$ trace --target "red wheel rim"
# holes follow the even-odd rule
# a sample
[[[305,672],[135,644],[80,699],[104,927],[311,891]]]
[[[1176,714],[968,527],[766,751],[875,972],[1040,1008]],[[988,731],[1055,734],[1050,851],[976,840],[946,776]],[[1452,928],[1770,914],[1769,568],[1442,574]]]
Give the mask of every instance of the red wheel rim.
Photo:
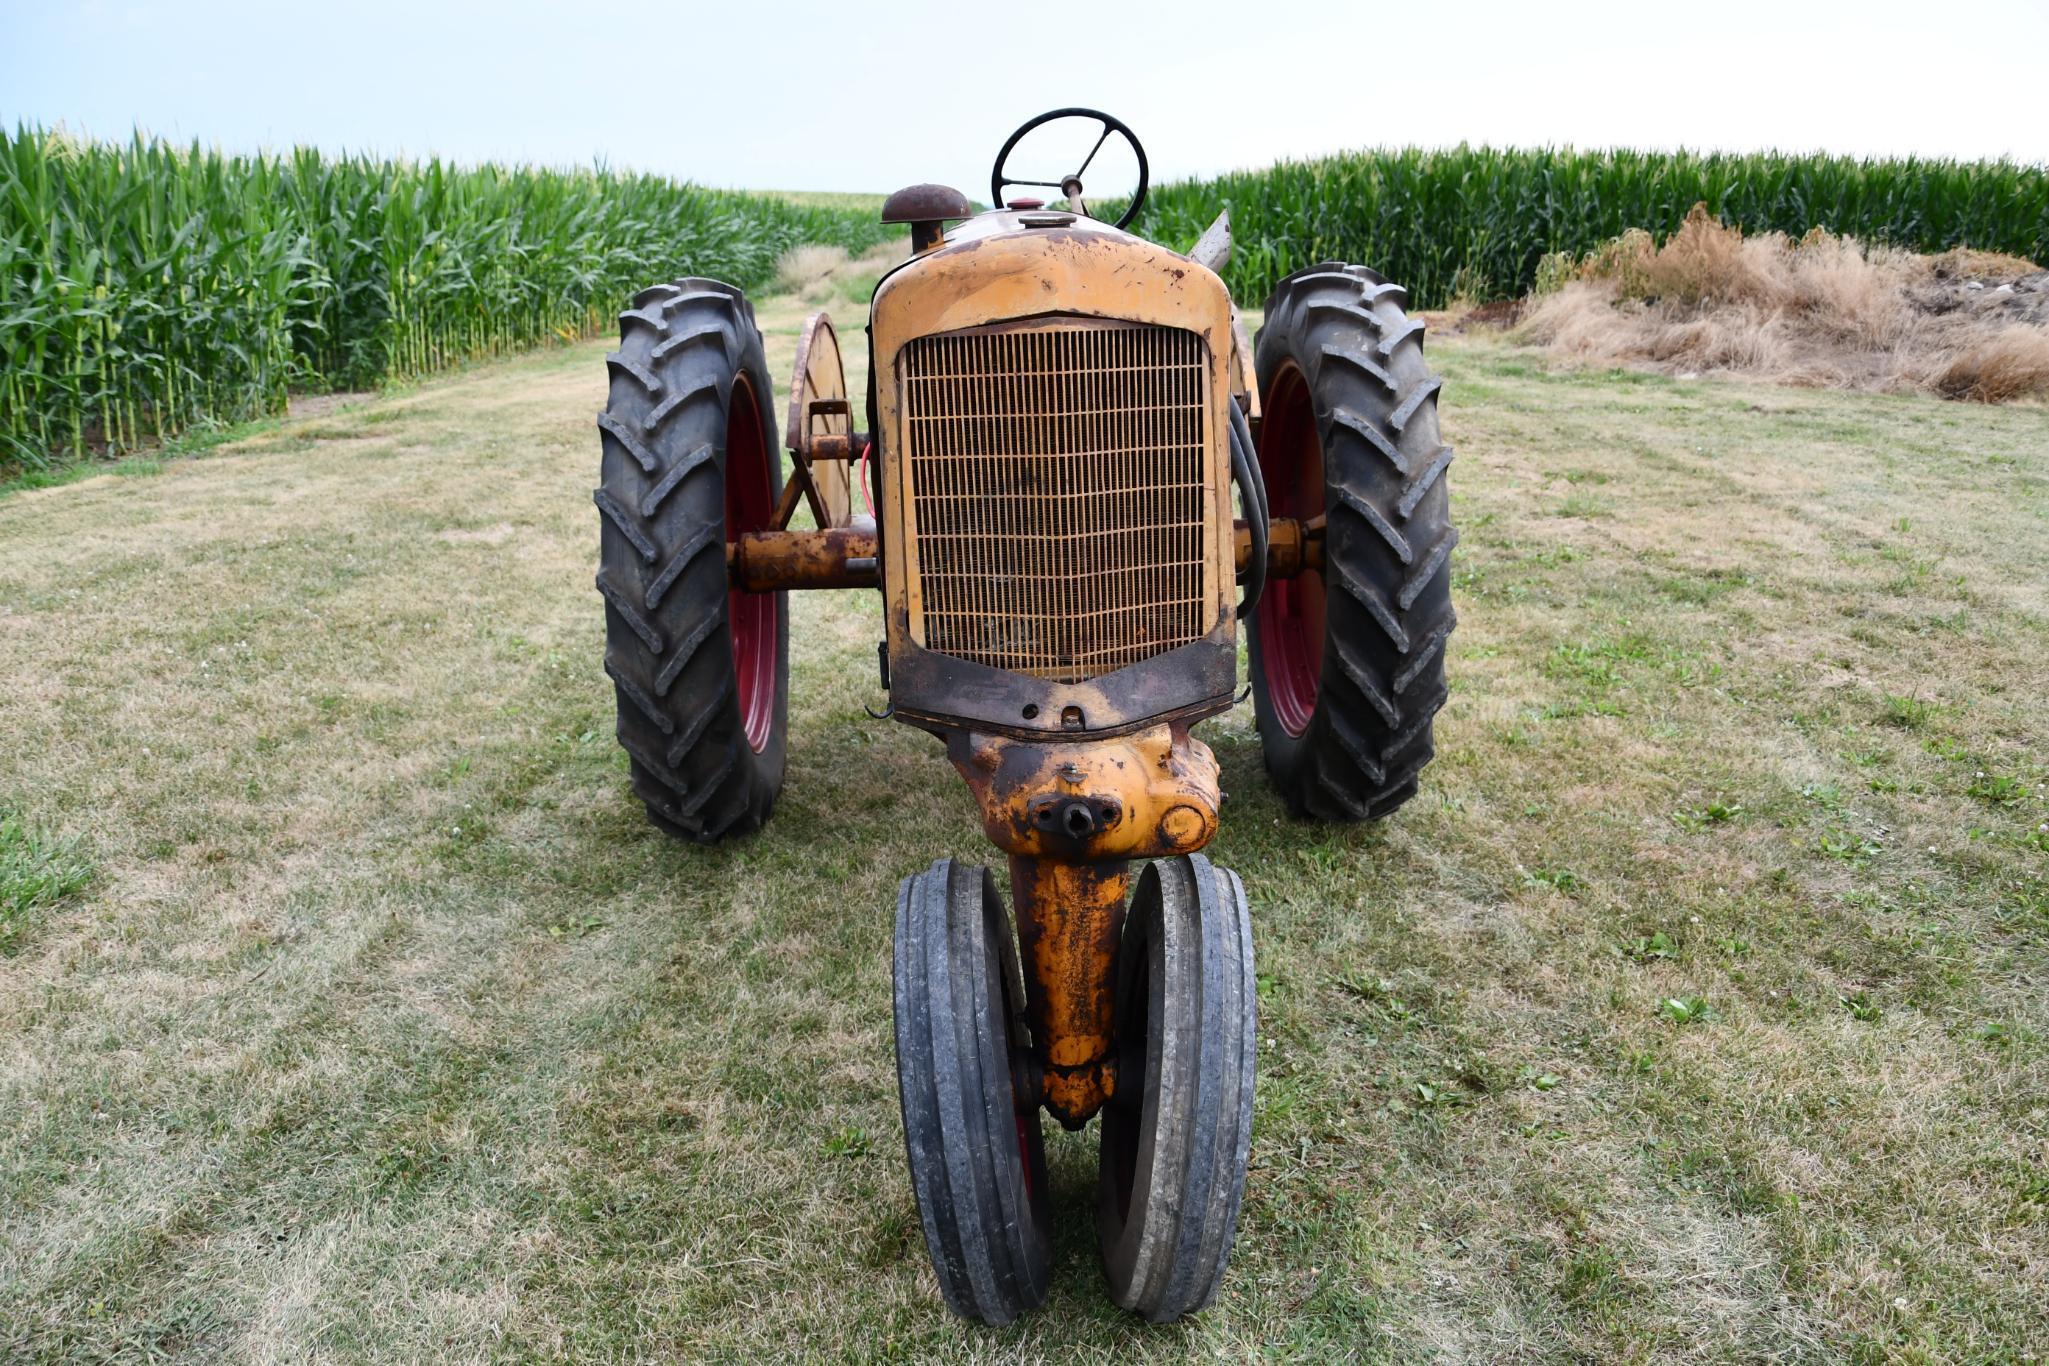
[[[755,753],[765,749],[774,720],[780,594],[728,591],[728,618],[738,703],[746,739]],[[755,393],[744,375],[733,383],[727,422],[725,482],[725,531],[728,542],[744,532],[767,530],[773,515],[774,501],[769,450]]]
[[[1255,611],[1261,648],[1262,673],[1269,702],[1281,726],[1291,737],[1303,733],[1316,708],[1325,636],[1325,592],[1321,573],[1306,571],[1293,578],[1268,580]],[[1262,435],[1259,454],[1271,517],[1309,521],[1325,512],[1322,448],[1307,382],[1293,362],[1285,362],[1262,403]]]

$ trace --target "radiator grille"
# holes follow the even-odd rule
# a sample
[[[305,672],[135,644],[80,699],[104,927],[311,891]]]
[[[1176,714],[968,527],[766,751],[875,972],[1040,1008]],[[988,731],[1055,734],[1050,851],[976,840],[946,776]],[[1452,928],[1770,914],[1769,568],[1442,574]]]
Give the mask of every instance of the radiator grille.
[[[1000,330],[917,339],[904,350],[904,410],[923,643],[933,651],[1053,681],[1078,683],[1201,638],[1206,628],[1204,512],[1208,442],[1206,355],[1198,334],[1170,327],[1108,324]]]

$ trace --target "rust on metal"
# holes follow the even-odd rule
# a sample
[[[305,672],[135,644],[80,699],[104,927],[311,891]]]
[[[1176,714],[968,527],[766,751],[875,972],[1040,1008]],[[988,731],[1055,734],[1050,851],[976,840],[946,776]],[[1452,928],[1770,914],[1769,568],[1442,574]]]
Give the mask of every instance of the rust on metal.
[[[837,434],[820,434],[811,439],[810,458],[814,466],[822,462],[848,462],[858,459],[867,442],[867,434],[858,432]]]
[[[886,224],[906,224],[911,225],[913,252],[922,253],[940,244],[942,226],[945,221],[966,219],[972,216],[972,207],[962,193],[949,186],[926,183],[900,189],[889,196],[882,207],[881,221]]]
[[[908,224],[930,220],[958,220],[970,217],[973,210],[964,195],[953,187],[932,183],[924,183],[902,188],[888,196],[882,207],[880,221],[886,224]]]
[[[793,456],[793,466],[809,484],[814,517],[820,528],[846,526],[853,512],[848,468],[844,463],[819,466],[818,442],[824,438],[846,439],[851,429],[851,409],[847,397],[842,356],[835,329],[828,315],[823,310],[809,316],[800,330],[795,356],[786,429],[786,443]]]
[[[774,531],[746,533],[726,547],[729,586],[736,591],[763,593],[805,589],[844,588],[870,588],[878,586],[877,537],[872,528],[843,527],[816,531]]]
[[[1119,737],[1043,743],[956,730],[948,739],[948,757],[966,781],[981,807],[986,836],[1007,854],[1075,862],[1175,856],[1200,850],[1215,833],[1220,796],[1217,762],[1211,750],[1179,723],[1160,725]]]
[[[948,754],[982,808],[985,834],[1009,856],[1018,932],[1043,1103],[1065,1126],[1078,1129],[1113,1092],[1114,962],[1123,920],[1130,860],[1173,856],[1200,850],[1215,833],[1221,797],[1215,755],[1182,724],[1169,724],[1115,738],[1052,742],[1022,741],[964,731],[948,735]]]
[[[1267,578],[1271,579],[1296,577],[1305,572],[1321,572],[1324,566],[1324,517],[1320,514],[1306,522],[1291,518],[1274,518],[1269,521]],[[1243,572],[1251,558],[1251,540],[1249,525],[1241,519],[1234,524],[1234,548],[1237,568]]]
[[[1125,913],[1130,868],[1126,862],[1066,863],[1013,855],[1010,868],[1030,1024],[1040,1071],[1039,1092],[1043,1104],[1066,1128],[1077,1129],[1114,1093],[1114,965]]]
[[[792,461],[791,476],[785,483],[772,517],[771,526],[778,530],[787,528],[800,497],[807,503],[817,524],[823,526],[828,524],[829,516],[811,474],[808,464],[800,458]]]

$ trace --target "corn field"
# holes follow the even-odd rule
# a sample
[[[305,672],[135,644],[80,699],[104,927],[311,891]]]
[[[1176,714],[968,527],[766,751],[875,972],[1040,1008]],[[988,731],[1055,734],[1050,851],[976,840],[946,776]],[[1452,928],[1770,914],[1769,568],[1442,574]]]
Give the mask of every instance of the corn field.
[[[713,191],[646,175],[333,157],[311,150],[250,157],[138,138],[117,146],[20,127],[0,134],[0,468],[138,448],[195,426],[277,413],[292,390],[360,387],[598,330],[642,284],[692,272],[759,287],[784,249],[809,241],[858,252],[893,234],[866,212],[775,196]],[[1927,251],[1961,244],[2041,259],[2049,255],[2049,173],[2033,165],[1811,156],[1474,149],[1359,152],[1155,188],[1137,230],[1183,248],[1228,204],[1237,244],[1226,276],[1237,298],[1257,304],[1286,273],[1325,258],[1366,262],[1407,285],[1417,306],[1526,293],[1546,253],[1584,253],[1636,226],[1663,238],[1697,201],[1747,232],[1829,230]]]
[[[0,129],[0,466],[40,468],[53,459],[132,450],[195,426],[278,413],[292,390],[356,388],[599,330],[639,287],[683,274],[707,274],[747,287],[765,282],[784,249],[805,242],[837,243],[856,253],[895,233],[866,213],[691,186],[655,176],[324,156],[315,150],[249,157],[135,137],[124,145],[84,141],[37,128]]]
[[[1924,159],[1866,160],[1828,156],[1459,148],[1448,150],[1375,150],[1156,187],[1135,230],[1185,250],[1224,206],[1231,210],[1235,247],[1226,277],[1237,299],[1258,305],[1280,278],[1301,267],[1332,259],[1364,263],[1407,286],[1416,306],[1439,306],[1454,298],[1519,297],[1530,289],[1540,257],[1557,251],[1582,255],[1630,228],[1648,229],[1662,242],[1696,202],[1748,233],[1776,230],[1797,236],[1814,227],[1925,252],[1963,245],[2043,260],[2049,256],[2049,173],[2040,166]]]

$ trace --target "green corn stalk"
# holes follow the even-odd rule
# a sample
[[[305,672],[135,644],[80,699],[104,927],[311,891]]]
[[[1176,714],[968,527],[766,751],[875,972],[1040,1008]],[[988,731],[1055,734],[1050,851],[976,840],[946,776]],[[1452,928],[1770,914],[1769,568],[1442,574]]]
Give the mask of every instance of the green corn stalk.
[[[807,205],[627,173],[383,160],[298,149],[283,155],[244,156],[136,136],[121,145],[79,140],[30,126],[0,131],[0,471],[119,450],[195,427],[279,412],[293,389],[370,387],[390,379],[595,332],[642,286],[682,274],[714,275],[749,289],[765,283],[782,251],[805,242],[835,243],[857,253],[897,235],[869,213]]]
[[[1416,306],[1441,306],[1459,292],[1503,298],[1527,293],[1543,255],[1561,251],[1580,256],[1629,228],[1645,228],[1662,241],[1697,202],[1749,232],[1782,231],[1796,237],[1817,226],[1872,242],[1931,252],[1963,245],[2042,260],[2049,255],[2049,173],[2038,165],[1929,159],[1861,160],[1848,157],[1553,149],[1514,150],[1464,146],[1448,150],[1380,149],[1155,187],[1135,229],[1172,246],[1190,246],[1220,209],[1230,207],[1237,246],[1225,276],[1237,299],[1257,306],[1282,276],[1331,258],[1367,264],[1407,286]]]

